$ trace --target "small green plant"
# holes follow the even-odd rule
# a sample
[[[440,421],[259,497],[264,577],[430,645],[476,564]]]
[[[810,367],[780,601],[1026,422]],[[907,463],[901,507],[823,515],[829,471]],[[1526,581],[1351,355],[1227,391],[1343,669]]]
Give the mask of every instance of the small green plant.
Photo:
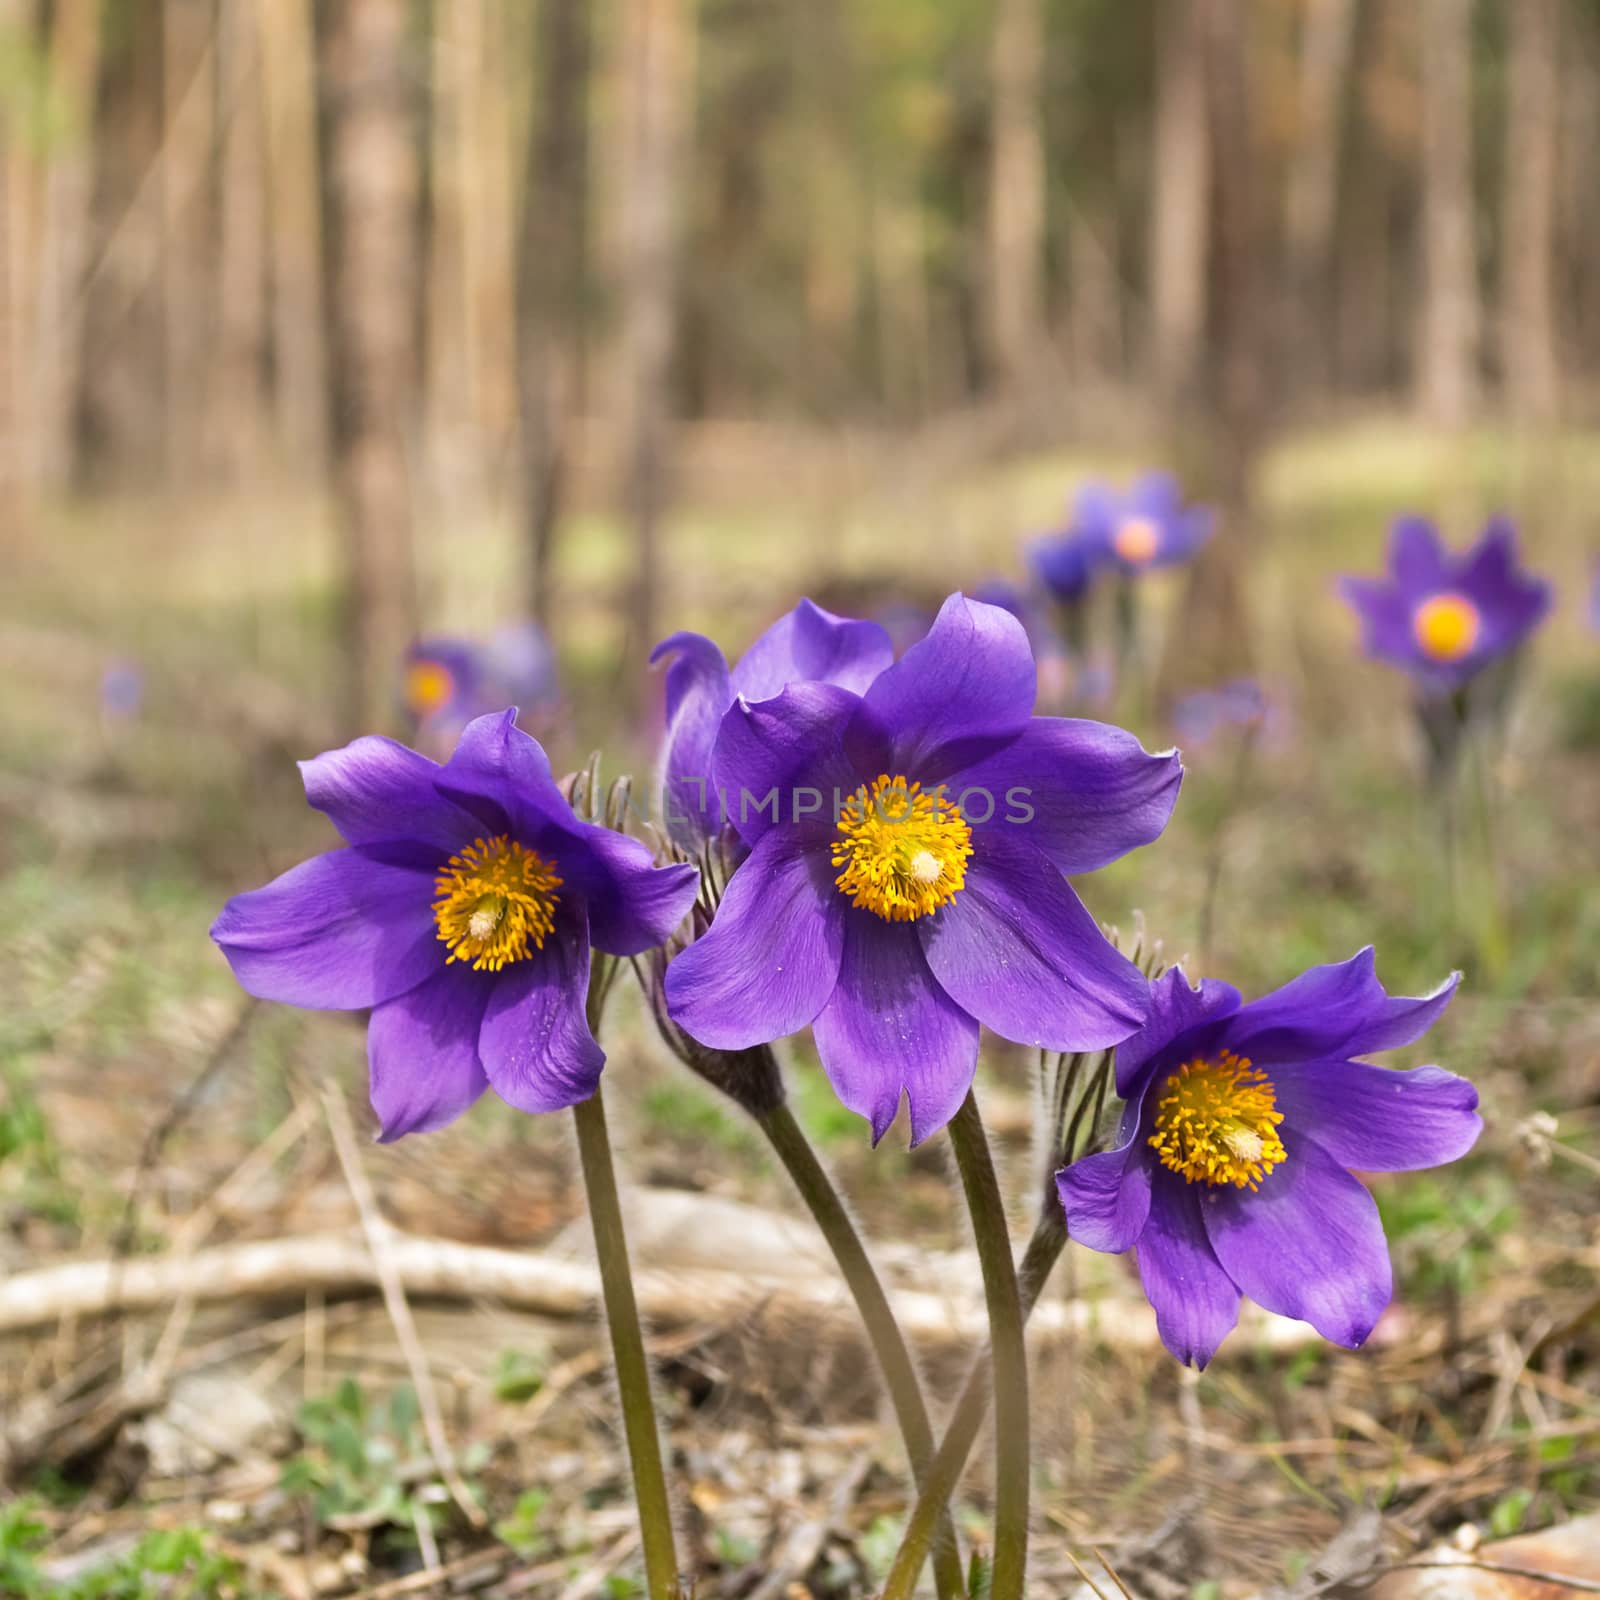
[[[548,1553],[553,1543],[545,1525],[549,1496],[544,1490],[530,1489],[520,1495],[511,1514],[495,1525],[494,1533],[524,1560],[532,1560]]]
[[[880,1514],[858,1539],[858,1552],[863,1563],[876,1581],[880,1584],[892,1566],[904,1532],[905,1522],[904,1518]]]
[[[0,1593],[30,1598],[43,1592],[43,1578],[32,1558],[47,1540],[46,1524],[39,1520],[32,1502],[23,1500],[0,1506]]]
[[[718,1528],[713,1535],[712,1541],[718,1562],[725,1568],[741,1568],[749,1565],[755,1561],[759,1553],[759,1548],[754,1540],[745,1535],[735,1533],[723,1528]]]
[[[449,1498],[425,1449],[415,1392],[407,1385],[398,1386],[384,1402],[371,1402],[355,1379],[344,1378],[332,1395],[303,1405],[298,1423],[307,1448],[286,1462],[280,1480],[286,1492],[310,1496],[313,1513],[320,1524],[335,1528],[390,1526],[403,1543],[422,1518],[435,1527]]]
[[[539,1356],[521,1349],[512,1348],[502,1351],[498,1359],[493,1379],[493,1391],[498,1399],[509,1404],[522,1404],[533,1398],[543,1387],[546,1375],[546,1362]]]
[[[34,1558],[47,1543],[48,1533],[30,1501],[0,1507],[0,1593],[12,1600],[256,1600],[240,1563],[216,1545],[206,1530],[190,1527],[159,1530],[144,1535],[133,1549],[62,1584],[49,1580]]]

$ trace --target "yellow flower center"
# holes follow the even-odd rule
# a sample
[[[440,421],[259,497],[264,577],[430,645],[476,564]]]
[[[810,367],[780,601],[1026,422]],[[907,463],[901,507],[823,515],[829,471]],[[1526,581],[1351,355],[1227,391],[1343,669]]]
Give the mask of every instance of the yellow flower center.
[[[486,840],[480,838],[452,858],[436,879],[433,911],[440,939],[450,947],[448,962],[470,962],[474,970],[497,971],[540,950],[553,925],[558,889],[563,883],[550,862],[503,835]]]
[[[1157,553],[1160,541],[1158,528],[1150,518],[1136,516],[1123,519],[1114,533],[1112,543],[1118,557],[1131,565],[1142,566],[1151,561]]]
[[[1270,1081],[1247,1061],[1224,1050],[1215,1060],[1199,1059],[1184,1064],[1168,1079],[1156,1109],[1155,1129],[1148,1141],[1166,1167],[1192,1182],[1257,1189],[1261,1180],[1287,1157],[1276,1127],[1282,1122]]]
[[[1476,644],[1481,627],[1481,617],[1477,607],[1465,596],[1455,593],[1445,593],[1431,596],[1417,608],[1413,620],[1414,637],[1425,654],[1435,661],[1453,663],[1467,656]]]
[[[851,896],[853,906],[866,908],[886,921],[909,921],[931,913],[952,899],[964,884],[966,863],[972,852],[971,831],[956,805],[939,793],[927,793],[901,776],[880,775],[869,789],[863,784],[844,806],[832,855],[832,865],[842,868],[835,881],[840,891]]]
[[[425,717],[437,711],[449,701],[454,689],[453,675],[442,663],[429,660],[418,660],[408,666],[405,677],[404,694],[406,705],[416,716]]]

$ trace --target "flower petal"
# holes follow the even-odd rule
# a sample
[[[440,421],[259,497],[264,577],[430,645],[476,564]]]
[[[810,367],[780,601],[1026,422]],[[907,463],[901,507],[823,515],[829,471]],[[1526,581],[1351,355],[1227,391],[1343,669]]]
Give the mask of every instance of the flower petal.
[[[589,1098],[597,1088],[606,1057],[590,1031],[585,1011],[591,970],[589,943],[583,919],[571,912],[559,917],[543,948],[495,975],[477,1046],[489,1082],[502,1099],[518,1109],[532,1113],[566,1109]]]
[[[381,1004],[419,985],[443,964],[444,954],[431,913],[433,881],[430,873],[374,860],[360,850],[348,847],[302,862],[267,885],[229,900],[210,931],[243,987],[256,997],[316,1009],[360,1009]]]
[[[1150,1013],[1142,1029],[1118,1047],[1116,1061],[1116,1089],[1125,1098],[1131,1098],[1137,1079],[1154,1076],[1154,1068],[1180,1065],[1187,1033],[1221,1021],[1239,1009],[1242,997],[1231,985],[1207,979],[1194,989],[1180,967],[1171,967],[1150,985]]]
[[[976,765],[949,778],[948,789],[959,800],[963,794],[983,796],[963,805],[963,813],[975,821],[981,810],[989,811],[988,828],[1011,828],[1042,850],[1062,873],[1074,874],[1095,870],[1158,838],[1171,816],[1183,775],[1177,751],[1149,755],[1133,735],[1113,726],[1087,720],[1035,716],[1014,741]]]
[[[380,1123],[382,1143],[445,1126],[475,1103],[489,1084],[478,1055],[478,1039],[486,1005],[495,986],[495,975],[452,962],[413,990],[375,1008],[368,1026],[368,1047],[371,1103]]]
[[[973,602],[957,592],[945,601],[930,631],[874,682],[861,702],[867,717],[892,735],[894,769],[928,787],[1011,741],[1028,723],[1036,697],[1036,671],[1026,632],[1018,620],[1002,609]]]
[[[1285,1125],[1280,1131],[1287,1155],[1254,1192],[1227,1186],[1204,1186],[1200,1206],[1208,1237],[1223,1268],[1243,1292],[1272,1313],[1309,1322],[1324,1337],[1351,1349],[1362,1345],[1392,1296],[1392,1271],[1377,1207],[1368,1191],[1313,1139]]]
[[[776,824],[818,840],[833,837],[838,810],[861,781],[842,741],[862,702],[847,689],[820,683],[794,683],[778,696],[754,703],[738,700],[723,719],[714,757],[715,780],[728,820],[746,842],[754,845]]]
[[[596,948],[618,956],[639,955],[664,941],[683,919],[696,898],[699,877],[697,869],[684,863],[657,867],[648,848],[641,841],[601,826],[579,823],[570,832],[588,847],[582,852],[566,851],[562,858],[570,874],[567,882],[581,895],[587,914],[590,936]]]
[[[672,654],[666,677],[666,728],[660,760],[660,812],[672,839],[692,851],[715,835],[722,823],[712,781],[712,753],[719,725],[733,698],[728,665],[716,643],[699,634],[680,632],[660,642],[649,657],[652,664]]]
[[[1057,1192],[1065,1212],[1069,1237],[1093,1250],[1117,1254],[1134,1246],[1145,1226],[1151,1203],[1153,1163],[1147,1160],[1140,1131],[1144,1097],[1142,1086],[1137,1098],[1124,1103],[1115,1147],[1081,1158],[1057,1174]]]
[[[732,672],[732,691],[754,702],[779,695],[790,684],[807,681],[827,682],[861,694],[894,659],[893,645],[887,632],[878,622],[836,616],[805,599],[771,626],[751,645]]]
[[[1003,830],[978,836],[964,885],[950,903],[916,923],[930,967],[952,1000],[995,1032],[1015,1042],[1066,1051],[1098,1049],[1119,1043],[1139,1028],[1149,1010],[1149,985],[1141,972],[1111,945],[1076,895],[1049,860],[1024,839],[1012,839]]]
[[[438,787],[474,811],[487,826],[504,831],[553,862],[563,881],[560,902],[583,907],[590,935],[599,948],[617,955],[639,954],[662,941],[684,917],[695,895],[696,870],[681,864],[657,869],[647,848],[639,841],[579,818],[550,776],[549,763],[539,743],[516,727],[514,710],[470,723],[440,778]]]
[[[370,846],[416,842],[428,847],[436,857],[447,857],[472,838],[473,819],[439,794],[434,784],[442,769],[427,757],[386,737],[368,736],[299,764],[309,804],[329,817],[348,844]]]
[[[1147,1221],[1137,1243],[1136,1256],[1145,1293],[1156,1314],[1159,1335],[1166,1349],[1182,1363],[1204,1369],[1237,1321],[1240,1293],[1211,1246],[1193,1188],[1164,1170],[1155,1175]]]
[[[795,839],[788,829],[775,829],[765,834],[730,879],[709,931],[670,962],[664,985],[670,1017],[693,1037],[713,1049],[740,1049],[786,1037],[810,1023],[825,1006],[839,978],[846,901],[833,889],[828,855]]]
[[[1434,526],[1428,519],[1408,514],[1392,522],[1387,563],[1389,570],[1409,603],[1431,590],[1446,586],[1449,581],[1447,554]]]
[[[944,1126],[960,1106],[972,1084],[978,1055],[979,1025],[947,996],[929,969],[914,930],[908,924],[885,922],[865,910],[853,910],[845,919],[845,935],[837,987],[812,1026],[821,1061],[842,1103],[870,1120],[875,1144],[893,1123],[903,1091],[910,1104],[912,1145],[918,1144]]]
[[[1376,977],[1373,947],[1367,946],[1345,962],[1313,967],[1281,988],[1242,1007],[1226,1026],[1227,1047],[1258,1065],[1311,1060],[1340,1060],[1413,1043],[1424,1035],[1449,1004],[1461,976],[1455,973],[1431,994],[1421,997],[1390,997]]]
[[[1373,579],[1348,576],[1339,580],[1339,593],[1357,614],[1362,626],[1364,652],[1370,658],[1413,670],[1421,670],[1426,664],[1417,647],[1413,631],[1413,603],[1389,578]]]
[[[1472,1147],[1482,1129],[1477,1089],[1465,1079],[1432,1065],[1406,1071],[1347,1061],[1318,1061],[1275,1066],[1269,1075],[1286,1124],[1312,1138],[1340,1165],[1365,1171],[1409,1171],[1455,1161]]]
[[[516,726],[516,709],[479,717],[468,724],[448,762],[436,776],[438,791],[477,817],[486,827],[530,845],[552,815],[571,811],[553,780],[547,755],[537,741]]]

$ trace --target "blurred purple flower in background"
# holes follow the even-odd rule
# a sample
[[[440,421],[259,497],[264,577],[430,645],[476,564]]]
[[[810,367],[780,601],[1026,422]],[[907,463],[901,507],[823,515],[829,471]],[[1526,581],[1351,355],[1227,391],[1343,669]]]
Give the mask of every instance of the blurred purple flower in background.
[[[795,682],[776,700],[734,703],[715,734],[712,767],[749,854],[730,880],[710,929],[666,969],[666,997],[672,1021],[707,1047],[731,1051],[769,1042],[811,1025],[819,1055],[838,1096],[882,1137],[906,1097],[914,1143],[944,1127],[972,1086],[981,1023],[1011,1040],[1058,1049],[1099,1048],[1128,1036],[1145,1016],[1148,986],[1139,971],[1108,942],[1063,875],[1092,871],[1157,838],[1169,819],[1182,776],[1175,754],[1150,755],[1125,731],[1092,722],[1034,716],[1035,670],[1025,631],[1009,613],[953,594],[927,636],[858,693],[828,682]]]
[[[544,750],[506,712],[473,720],[445,766],[388,739],[370,736],[301,764],[308,802],[332,820],[347,846],[302,862],[263,888],[230,899],[211,930],[241,985],[254,996],[313,1009],[372,1010],[368,1033],[371,1099],[386,1141],[449,1123],[491,1086],[510,1104],[528,1112],[568,1108],[594,1093],[605,1058],[586,1020],[591,946],[618,956],[638,955],[660,943],[681,921],[696,895],[696,872],[688,866],[656,867],[643,843],[578,818],[553,780]]]
[[[1197,690],[1180,698],[1172,708],[1172,722],[1178,741],[1185,750],[1201,749],[1231,730],[1266,741],[1283,733],[1286,719],[1284,701],[1253,678],[1243,677],[1228,681],[1216,689]]]
[[[500,628],[484,642],[445,636],[419,640],[406,654],[401,692],[406,709],[419,731],[433,740],[453,741],[471,720],[516,706],[533,727],[544,724],[559,701],[559,677],[554,652],[543,632],[529,621]]]
[[[1057,602],[1064,605],[1074,605],[1086,596],[1091,586],[1099,553],[1096,545],[1088,535],[1075,531],[1040,536],[1031,541],[1025,551],[1029,567],[1045,590]]]
[[[1600,562],[1597,561],[1589,595],[1587,613],[1589,626],[1600,633]]]
[[[1492,520],[1477,543],[1458,556],[1443,546],[1432,522],[1409,515],[1393,523],[1385,577],[1375,579],[1347,576],[1340,581],[1340,592],[1361,618],[1366,655],[1405,670],[1427,693],[1443,695],[1462,688],[1488,665],[1515,652],[1547,614],[1552,599],[1550,585],[1518,568],[1515,529],[1504,517]]]
[[[109,721],[129,721],[138,717],[143,707],[146,684],[145,672],[138,663],[124,659],[109,663],[101,676],[99,691],[99,704],[102,715]]]
[[[1128,576],[1190,560],[1211,535],[1216,517],[1211,507],[1185,505],[1177,480],[1169,473],[1153,472],[1138,477],[1126,492],[1094,481],[1082,487],[1075,498],[1069,531],[1062,539],[1079,541],[1091,566],[1108,565]]]
[[[1377,1205],[1350,1171],[1407,1171],[1453,1162],[1471,1148],[1482,1126],[1472,1084],[1434,1065],[1398,1072],[1352,1058],[1414,1043],[1449,1004],[1458,976],[1425,998],[1391,998],[1377,980],[1370,946],[1344,963],[1313,968],[1271,994],[1245,1005],[1233,987],[1208,980],[1193,990],[1180,968],[1169,969],[1153,987],[1150,1020],[1116,1053],[1117,1090],[1125,1102],[1116,1147],[1077,1161],[1057,1176],[1070,1236],[1094,1250],[1117,1253],[1133,1248],[1163,1343],[1178,1360],[1204,1368],[1235,1323],[1242,1294],[1273,1313],[1310,1322],[1324,1337],[1350,1348],[1363,1343],[1391,1298],[1391,1267]]]
[[[695,852],[720,834],[726,821],[713,779],[712,751],[724,716],[737,700],[747,705],[768,701],[794,683],[821,682],[861,693],[893,661],[895,652],[887,630],[877,622],[839,617],[804,599],[758,637],[731,671],[719,646],[703,635],[681,631],[661,641],[650,654],[652,664],[671,657],[666,679],[666,730],[659,758],[660,813],[671,837],[683,848]]]

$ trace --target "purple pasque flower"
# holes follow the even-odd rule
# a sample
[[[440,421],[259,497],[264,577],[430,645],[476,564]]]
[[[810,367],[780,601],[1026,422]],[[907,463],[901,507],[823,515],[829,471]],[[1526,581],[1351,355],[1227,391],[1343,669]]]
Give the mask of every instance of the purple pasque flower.
[[[1036,671],[1024,629],[1009,613],[953,594],[926,636],[860,692],[834,684],[802,681],[762,704],[739,700],[720,722],[712,766],[749,855],[730,878],[710,929],[670,964],[664,986],[674,1022],[707,1047],[736,1051],[811,1027],[822,1063],[843,1103],[869,1119],[875,1141],[889,1128],[903,1095],[909,1100],[913,1143],[937,1131],[957,1111],[974,1077],[980,1023],[1014,1041],[1072,1051],[1114,1044],[1138,1028],[1149,1004],[1146,979],[1108,943],[1062,874],[1093,871],[1160,835],[1182,780],[1176,753],[1149,755],[1129,733],[1093,722],[1033,716]]]
[[[1482,1127],[1472,1084],[1434,1065],[1399,1072],[1353,1059],[1419,1040],[1450,1002],[1459,974],[1425,998],[1390,997],[1377,980],[1370,946],[1344,963],[1312,968],[1282,988],[1246,1005],[1232,986],[1207,980],[1195,990],[1178,968],[1170,969],[1152,987],[1152,1010],[1143,1030],[1118,1048],[1116,1071],[1123,1112],[1116,1147],[1072,1163],[1056,1179],[1071,1237],[1097,1251],[1134,1251],[1163,1343],[1180,1361],[1204,1367],[1235,1323],[1242,1294],[1276,1314],[1307,1321],[1332,1342],[1354,1348],[1363,1343],[1391,1298],[1391,1267],[1376,1204],[1350,1171],[1409,1171],[1453,1161],[1470,1149]]]
[[[406,708],[419,729],[453,740],[470,721],[514,703],[528,711],[553,706],[560,693],[555,655],[543,631],[529,620],[500,628],[484,642],[443,636],[419,640],[406,652],[401,692]]]
[[[619,957],[643,953],[662,941],[681,920],[695,897],[697,876],[690,866],[657,868],[641,842],[579,819],[555,783],[544,750],[505,713],[474,719],[444,766],[386,738],[370,736],[301,764],[308,800],[334,823],[347,845],[302,863],[264,887],[229,900],[211,931],[244,988],[255,996],[315,1009],[372,1010],[368,1033],[371,1099],[386,1140],[444,1126],[492,1086],[505,1101],[528,1112],[568,1108],[594,1093],[605,1058],[586,1021],[591,946]]]
[[[405,709],[418,727],[436,727],[454,722],[459,727],[471,718],[468,711],[486,674],[480,646],[463,638],[439,636],[416,641],[407,649],[402,668],[401,694]]]
[[[1042,536],[1030,542],[1025,551],[1028,565],[1040,584],[1057,603],[1073,606],[1083,600],[1091,587],[1096,569],[1102,560],[1099,543],[1075,527],[1068,531]]]
[[[1210,507],[1185,505],[1177,480],[1166,472],[1151,472],[1138,477],[1126,492],[1096,481],[1085,485],[1075,498],[1070,532],[1081,539],[1089,561],[1095,565],[1105,564],[1128,576],[1184,562],[1192,558],[1213,532],[1215,515]]]
[[[1430,521],[1409,515],[1393,523],[1385,577],[1374,579],[1347,576],[1340,581],[1341,594],[1360,616],[1367,656],[1402,668],[1429,693],[1448,693],[1463,687],[1487,665],[1517,649],[1543,619],[1551,603],[1550,585],[1518,568],[1515,529],[1506,518],[1493,518],[1476,544],[1457,556],[1445,548]]]
[[[759,636],[731,670],[719,646],[703,635],[681,631],[661,641],[652,652],[651,663],[673,657],[666,676],[666,731],[659,759],[660,807],[670,837],[685,849],[695,851],[720,835],[726,821],[713,775],[712,752],[722,720],[737,698],[752,705],[772,699],[793,683],[819,681],[861,693],[894,660],[894,648],[887,630],[877,622],[839,617],[804,599]]]

